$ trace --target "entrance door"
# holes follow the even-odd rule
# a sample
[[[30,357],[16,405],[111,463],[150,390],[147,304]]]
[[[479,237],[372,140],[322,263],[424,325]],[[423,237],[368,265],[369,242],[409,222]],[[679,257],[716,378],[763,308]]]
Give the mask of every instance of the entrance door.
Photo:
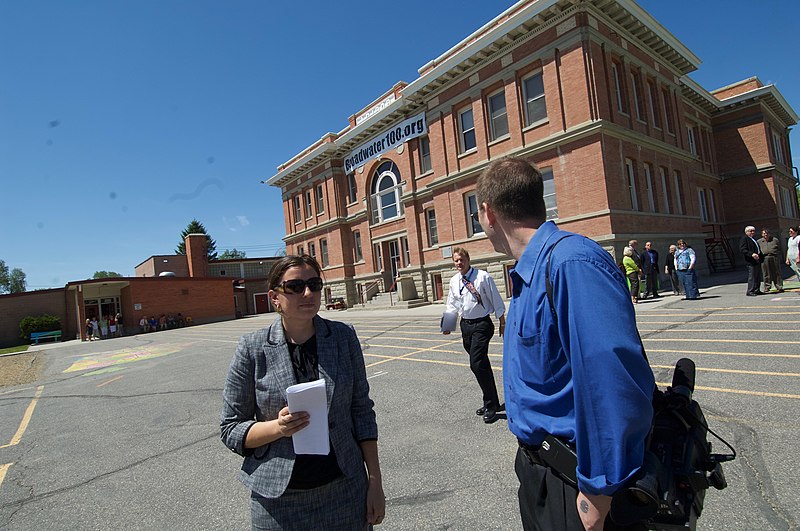
[[[254,294],[255,308],[255,314],[265,313],[269,312],[271,308],[267,293],[258,293]]]
[[[400,247],[397,240],[393,240],[389,242],[389,257],[391,273],[391,283],[393,284],[398,275],[400,266]],[[395,285],[392,291],[397,290]]]
[[[441,274],[432,274],[431,278],[433,289],[434,301],[443,300],[443,289],[442,278]]]

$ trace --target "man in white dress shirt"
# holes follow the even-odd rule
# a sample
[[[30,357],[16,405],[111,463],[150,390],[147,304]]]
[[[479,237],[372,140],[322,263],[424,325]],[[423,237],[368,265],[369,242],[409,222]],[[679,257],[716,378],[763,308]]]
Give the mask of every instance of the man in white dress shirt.
[[[497,412],[501,409],[493,372],[488,356],[489,343],[494,334],[494,325],[491,317],[493,313],[499,320],[501,338],[503,336],[505,321],[505,305],[492,277],[485,271],[470,267],[470,255],[464,248],[454,247],[452,256],[455,267],[459,272],[450,279],[446,311],[460,314],[461,318],[460,324],[464,348],[470,356],[470,367],[483,393],[483,405],[475,413],[483,418],[484,422],[491,423],[497,420]]]

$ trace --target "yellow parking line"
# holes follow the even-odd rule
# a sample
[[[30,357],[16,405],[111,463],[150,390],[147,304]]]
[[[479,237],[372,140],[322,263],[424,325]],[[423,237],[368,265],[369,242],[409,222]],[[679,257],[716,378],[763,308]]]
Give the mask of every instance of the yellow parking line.
[[[697,342],[710,342],[712,343],[717,342],[740,343],[772,344],[785,344],[787,340],[780,340],[776,341],[770,340],[736,339],[714,339],[692,338],[688,341]],[[643,338],[644,341],[675,341],[675,338]]]
[[[735,389],[700,386],[695,386],[695,391],[700,390],[727,393],[771,397],[795,399],[800,399],[800,395],[754,391]],[[657,385],[663,387],[670,386],[670,383],[657,382]]]
[[[6,463],[8,464],[4,464],[0,465],[0,486],[1,486],[8,470],[14,463]]]
[[[121,375],[116,377],[99,384],[96,386],[97,388],[102,387],[111,383],[118,380],[123,378],[123,375]]]
[[[43,385],[37,387],[37,389],[33,399],[26,409],[19,427],[9,443],[0,447],[0,449],[16,445],[19,443],[27,428],[39,399],[45,386]]]
[[[800,373],[786,373],[782,372],[760,371],[742,370],[732,369],[712,368],[696,367],[696,371],[716,372],[757,375],[776,376],[800,377]],[[651,365],[652,368],[667,369],[674,369],[674,366],[664,365]]]
[[[717,332],[732,333],[753,334],[752,330],[732,330],[710,329],[696,329],[683,327],[677,328],[666,328],[646,329],[638,327],[639,332],[677,333],[682,334],[692,332],[713,333]],[[771,329],[762,331],[772,333],[774,332],[779,333],[797,333],[798,329]]]
[[[792,354],[780,354],[758,353],[723,352],[719,351],[699,351],[667,349],[654,349],[648,348],[646,352],[653,353],[675,353],[683,355],[684,354],[709,355],[731,356],[748,357],[774,357],[796,359],[800,359],[800,355]]]

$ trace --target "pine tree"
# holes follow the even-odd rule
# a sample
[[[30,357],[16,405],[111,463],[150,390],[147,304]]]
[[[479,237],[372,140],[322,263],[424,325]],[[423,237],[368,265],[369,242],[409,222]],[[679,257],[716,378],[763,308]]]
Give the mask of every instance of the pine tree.
[[[209,236],[205,227],[200,222],[193,218],[192,220],[185,229],[181,232],[181,240],[175,250],[176,254],[182,255],[186,255],[185,240],[186,236],[190,234],[205,234],[207,243],[207,253],[209,261],[217,259],[216,246],[216,242]]]

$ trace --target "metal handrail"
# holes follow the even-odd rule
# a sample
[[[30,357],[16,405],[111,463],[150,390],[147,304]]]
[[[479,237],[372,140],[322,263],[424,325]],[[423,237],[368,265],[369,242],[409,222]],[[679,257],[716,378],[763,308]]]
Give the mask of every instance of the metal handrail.
[[[392,294],[395,288],[400,277],[400,275],[398,275],[394,280],[390,287],[388,291],[389,292],[390,306],[393,306],[393,301]]]
[[[361,304],[366,304],[367,300],[366,298],[367,294],[373,287],[378,286],[381,281],[382,280],[377,280],[370,283],[367,283],[364,287],[361,293]]]

